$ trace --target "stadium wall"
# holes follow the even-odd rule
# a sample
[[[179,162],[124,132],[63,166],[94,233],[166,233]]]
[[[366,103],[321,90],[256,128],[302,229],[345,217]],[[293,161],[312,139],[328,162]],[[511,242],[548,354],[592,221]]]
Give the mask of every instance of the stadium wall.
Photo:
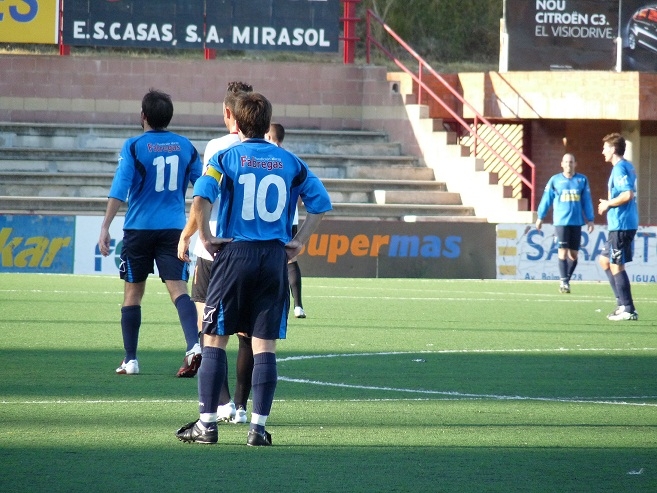
[[[175,111],[172,126],[216,126],[223,129],[222,102],[228,81],[239,80],[247,82],[270,99],[274,108],[274,118],[289,128],[301,128],[327,130],[357,129],[362,130],[383,130],[394,140],[403,144],[405,153],[421,157],[411,126],[402,124],[407,118],[400,94],[392,90],[383,67],[319,63],[299,63],[246,61],[116,58],[0,55],[0,121],[19,122],[133,124],[138,128],[141,97],[151,87],[168,92],[173,98]]]

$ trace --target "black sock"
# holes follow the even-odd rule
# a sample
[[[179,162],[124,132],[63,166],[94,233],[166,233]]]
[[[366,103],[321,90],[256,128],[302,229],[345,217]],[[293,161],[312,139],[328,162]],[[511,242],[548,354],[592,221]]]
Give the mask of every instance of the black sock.
[[[558,262],[561,282],[568,282],[569,277],[568,275],[567,260],[565,259],[559,259]]]
[[[221,388],[219,396],[219,405],[224,405],[229,403],[231,399],[231,396],[228,383],[228,373],[226,367],[226,377],[223,382]]]
[[[197,314],[195,305],[187,293],[178,297],[174,302],[184,334],[187,346],[187,351],[191,350],[198,340]]]
[[[294,302],[294,306],[298,306],[303,307],[302,299],[301,294],[301,275],[300,268],[297,261],[287,264],[288,274],[288,278],[291,291]]]
[[[216,413],[219,402],[219,397],[221,386],[226,378],[227,360],[225,350],[218,348],[207,346],[202,349],[202,359],[200,367],[198,371],[198,383],[199,411],[201,414],[206,413]]]
[[[632,298],[630,281],[626,271],[622,270],[613,276],[618,293],[620,305],[624,305],[627,311],[631,312],[635,311]]]
[[[252,412],[262,416],[269,416],[272,405],[277,382],[277,370],[276,357],[275,353],[264,352],[254,355],[254,365],[252,377],[253,405]]]
[[[572,259],[568,258],[567,261],[568,266],[567,271],[568,280],[570,280],[576,268],[578,263],[578,259],[570,260]]]
[[[125,360],[126,362],[138,358],[136,357],[141,319],[141,307],[138,305],[121,307],[121,324],[124,347],[126,353]]]
[[[614,295],[615,297],[617,306],[621,305],[618,289],[617,288],[615,279],[613,274],[612,274],[610,269],[607,269],[604,271],[608,279]]]
[[[254,367],[254,360],[251,342],[251,338],[238,335],[239,343],[236,368],[236,383],[234,396],[234,400],[236,407],[242,407],[246,409],[248,398],[251,391],[253,369]]]

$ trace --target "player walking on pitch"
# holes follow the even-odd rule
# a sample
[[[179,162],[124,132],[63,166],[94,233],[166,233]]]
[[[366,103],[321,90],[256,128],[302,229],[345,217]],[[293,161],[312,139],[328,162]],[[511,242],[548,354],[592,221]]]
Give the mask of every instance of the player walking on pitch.
[[[600,265],[604,270],[616,299],[617,308],[606,317],[611,321],[634,320],[639,320],[633,301],[629,277],[625,269],[625,264],[632,261],[632,243],[639,225],[638,209],[636,200],[637,186],[637,179],[634,166],[624,158],[626,147],[626,141],[619,133],[613,133],[604,137],[602,153],[606,161],[612,165],[612,169],[608,184],[608,198],[599,200],[598,214],[607,214],[609,236],[598,259]]]
[[[578,263],[578,253],[581,242],[581,228],[586,220],[588,234],[592,233],[594,228],[594,213],[589,183],[587,177],[575,171],[577,163],[573,154],[568,153],[563,156],[561,163],[562,172],[551,177],[546,186],[537,213],[536,229],[540,230],[549,208],[553,206],[553,222],[556,231],[558,243],[558,257],[560,276],[560,293],[570,293],[570,280]]]
[[[187,292],[188,265],[177,257],[178,240],[185,223],[185,193],[190,182],[194,183],[201,174],[202,165],[197,151],[188,139],[166,130],[173,116],[173,105],[169,95],[152,89],[142,99],[141,125],[145,133],[126,140],[120,153],[118,166],[110,189],[105,217],[102,224],[98,245],[102,255],[109,256],[111,239],[109,228],[121,205],[127,201],[128,205],[124,223],[123,247],[120,256],[120,276],[124,281],[124,298],[121,310],[121,324],[125,355],[120,366],[116,370],[116,374],[139,374],[137,349],[141,320],[141,304],[148,276],[153,271],[154,262],[176,308],[188,348],[177,377],[193,377],[197,371],[201,355],[196,324],[197,315],[195,307]]]
[[[267,446],[272,445],[271,436],[264,428],[271,409],[277,382],[276,339],[285,339],[290,298],[286,267],[288,259],[295,257],[332,206],[326,189],[305,163],[291,153],[264,140],[271,121],[272,106],[265,97],[256,93],[243,93],[238,96],[235,109],[237,127],[243,142],[211,158],[208,170],[195,184],[194,203],[200,213],[198,222],[199,236],[208,251],[215,254],[204,315],[203,334],[203,356],[198,379],[199,403],[199,419],[180,428],[175,434],[181,441],[211,444],[219,441],[216,422],[220,387],[226,375],[226,347],[229,336],[239,331],[246,331],[252,338],[254,365],[252,380],[253,410],[246,445]],[[290,236],[295,205],[300,196],[307,210],[306,219],[295,237]],[[216,237],[209,227],[209,217],[213,202],[220,194],[220,204]]]

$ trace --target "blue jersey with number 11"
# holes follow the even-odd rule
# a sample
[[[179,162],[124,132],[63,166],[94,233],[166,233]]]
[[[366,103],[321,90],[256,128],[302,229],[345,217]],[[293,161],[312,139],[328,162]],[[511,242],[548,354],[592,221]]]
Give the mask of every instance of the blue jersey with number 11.
[[[285,244],[291,240],[293,219],[299,196],[310,214],[321,214],[332,209],[330,198],[319,178],[309,170],[307,164],[290,152],[263,139],[250,139],[217,154],[210,159],[206,173],[194,185],[194,196],[200,196],[212,202],[220,195],[216,236],[241,241],[259,241],[278,240]]]
[[[168,131],[151,130],[127,140],[124,144],[120,154],[117,170],[108,197],[128,202],[128,209],[125,216],[124,229],[149,230],[174,229],[183,229],[186,223],[185,208],[185,196],[190,180],[193,184],[202,173],[202,164],[197,150],[187,138]]]

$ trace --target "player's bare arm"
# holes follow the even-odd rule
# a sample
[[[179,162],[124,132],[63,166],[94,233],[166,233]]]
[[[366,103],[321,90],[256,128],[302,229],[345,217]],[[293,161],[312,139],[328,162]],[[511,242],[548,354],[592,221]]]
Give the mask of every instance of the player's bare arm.
[[[186,262],[190,262],[191,260],[188,254],[191,237],[197,230],[197,218],[196,209],[193,202],[192,204],[188,220],[181,233],[178,245],[178,258]]]
[[[307,213],[306,218],[299,228],[294,238],[289,242],[285,246],[288,259],[290,260],[299,255],[304,244],[306,244],[315,230],[323,219],[324,213],[316,214]]]
[[[109,231],[110,226],[119,209],[123,202],[114,198],[109,198],[104,219],[101,228],[98,244],[100,252],[103,256],[108,256],[110,252],[110,245],[111,237]]]
[[[196,226],[199,233],[199,238],[206,250],[207,250],[213,257],[218,250],[221,244],[233,241],[229,238],[219,238],[213,235],[210,228],[209,221],[212,209],[212,203],[206,199],[200,196],[195,196],[193,200],[192,208],[196,207]]]
[[[618,207],[630,201],[634,198],[634,192],[630,190],[626,190],[613,199],[607,199],[609,200],[601,199],[599,200],[598,211],[599,214],[604,214],[609,208]]]

